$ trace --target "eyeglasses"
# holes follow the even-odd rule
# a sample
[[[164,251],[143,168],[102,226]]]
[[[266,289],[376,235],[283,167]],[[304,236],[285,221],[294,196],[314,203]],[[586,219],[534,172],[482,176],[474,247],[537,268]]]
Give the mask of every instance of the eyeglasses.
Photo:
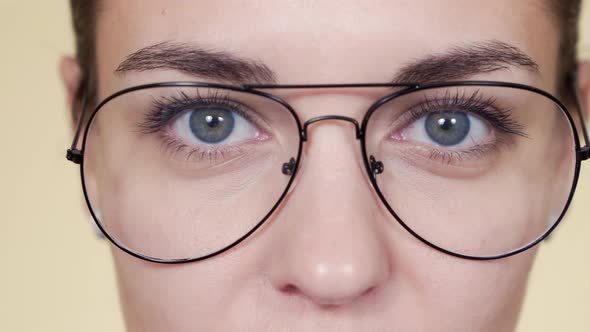
[[[82,115],[67,159],[80,164],[82,183],[88,207],[99,228],[112,243],[129,254],[148,261],[164,263],[181,263],[206,259],[232,248],[261,227],[283,201],[297,176],[310,125],[322,121],[345,121],[352,125],[360,147],[367,177],[387,211],[408,233],[429,246],[450,255],[470,259],[495,259],[510,256],[531,248],[549,235],[562,219],[574,193],[582,160],[590,158],[590,150],[579,101],[577,105],[586,144],[582,149],[572,116],[557,98],[535,87],[514,83],[482,81],[461,81],[423,84],[230,85],[194,82],[172,82],[141,85],[122,90],[104,99],[88,116]],[[384,92],[368,108],[361,122],[342,115],[319,116],[302,123],[294,108],[271,91],[301,89],[335,89],[339,88],[373,88]],[[80,150],[77,142],[83,137]]]

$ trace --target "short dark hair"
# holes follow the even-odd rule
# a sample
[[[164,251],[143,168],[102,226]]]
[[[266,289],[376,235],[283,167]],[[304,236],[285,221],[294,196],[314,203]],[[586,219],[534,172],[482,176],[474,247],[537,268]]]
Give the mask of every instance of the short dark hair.
[[[550,11],[554,13],[561,31],[560,50],[559,76],[560,83],[559,90],[559,94],[567,100],[565,101],[570,101],[573,97],[574,92],[570,90],[570,86],[569,75],[575,71],[578,63],[577,52],[577,47],[579,36],[579,22],[582,0],[545,0],[549,6]]]
[[[82,82],[78,92],[79,99],[83,90],[86,94],[89,102],[94,104],[96,95],[96,85],[97,75],[95,75],[96,50],[95,46],[96,20],[96,14],[99,9],[99,0],[70,0],[74,33],[76,42],[76,55],[82,71]],[[559,72],[560,87],[559,92],[561,96],[570,99],[567,93],[569,88],[568,75],[574,70],[577,63],[578,22],[582,0],[543,0],[547,6],[549,11],[553,13],[559,25],[561,31]],[[78,115],[73,113],[75,119]]]
[[[94,102],[96,94],[96,81],[97,75],[95,75],[96,51],[96,40],[95,36],[96,32],[96,13],[98,9],[98,0],[70,0],[73,28],[75,39],[76,58],[81,68],[82,76],[81,83],[76,94],[77,102],[81,98],[83,93],[86,93],[89,101]],[[76,113],[77,107],[73,107],[74,119],[77,120],[78,114]]]

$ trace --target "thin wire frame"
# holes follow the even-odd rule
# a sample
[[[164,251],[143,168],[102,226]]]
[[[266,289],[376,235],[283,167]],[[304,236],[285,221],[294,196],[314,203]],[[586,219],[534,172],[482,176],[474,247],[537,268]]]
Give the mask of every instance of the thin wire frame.
[[[234,247],[246,239],[263,225],[281,204],[291,187],[300,167],[303,145],[307,140],[307,129],[310,124],[327,119],[347,121],[355,125],[356,137],[359,141],[365,168],[371,184],[387,210],[407,232],[426,245],[445,254],[464,259],[475,260],[493,260],[507,257],[520,253],[533,247],[548,237],[560,223],[569,207],[577,185],[582,161],[590,158],[589,139],[577,90],[576,76],[572,75],[570,81],[575,97],[575,101],[585,145],[581,147],[576,125],[570,112],[558,98],[547,92],[532,86],[516,83],[493,81],[453,81],[422,84],[418,83],[373,83],[285,85],[273,84],[255,84],[231,85],[203,82],[165,82],[140,85],[121,90],[112,94],[100,102],[88,116],[88,120],[84,121],[87,101],[83,96],[81,103],[81,112],[71,147],[67,151],[66,158],[79,166],[82,186],[87,206],[97,226],[109,241],[128,254],[146,261],[167,264],[189,263],[207,259],[222,253]],[[290,165],[290,178],[285,189],[267,214],[245,234],[226,246],[207,255],[183,259],[162,259],[141,254],[130,249],[110,235],[100,222],[92,207],[86,187],[84,173],[84,153],[90,127],[94,118],[105,104],[116,98],[135,91],[161,87],[216,88],[254,94],[277,102],[290,112],[300,132],[296,158]],[[391,206],[380,189],[377,179],[379,165],[367,153],[365,134],[370,118],[379,107],[394,99],[414,92],[454,86],[477,86],[513,88],[539,94],[553,101],[565,115],[573,131],[572,135],[574,139],[576,156],[573,180],[568,198],[558,218],[548,230],[529,244],[508,252],[491,256],[470,256],[451,251],[434,244],[418,234],[401,219]],[[402,89],[379,99],[368,108],[360,125],[355,119],[337,115],[330,115],[313,118],[302,124],[294,108],[280,97],[260,90],[295,89],[373,88],[377,87]],[[85,121],[86,125],[82,138],[81,149],[78,145]]]

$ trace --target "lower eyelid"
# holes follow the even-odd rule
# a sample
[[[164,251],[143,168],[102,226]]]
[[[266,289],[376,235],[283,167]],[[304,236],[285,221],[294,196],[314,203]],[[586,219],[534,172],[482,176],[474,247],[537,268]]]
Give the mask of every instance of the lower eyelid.
[[[261,151],[259,143],[255,143],[251,140],[232,145],[188,145],[173,137],[168,134],[162,134],[161,141],[164,151],[171,154],[173,160],[184,162],[197,162],[206,161],[211,164],[229,162],[238,157],[252,154],[247,151]],[[257,149],[253,149],[255,145]]]
[[[426,172],[434,175],[451,178],[467,178],[481,175],[492,169],[496,159],[497,154],[501,152],[502,144],[490,144],[479,147],[480,150],[462,151],[444,151],[412,145],[407,146],[400,144],[394,148],[390,155],[389,159],[396,159],[406,164],[414,170]],[[383,162],[388,164],[397,162],[391,161],[387,162],[388,158],[383,158]]]
[[[460,176],[460,172],[465,172],[465,176],[470,176],[479,174],[492,165],[503,148],[513,143],[512,137],[504,134],[496,130],[490,129],[488,136],[479,143],[470,147],[460,148],[446,148],[408,139],[400,139],[402,135],[397,132],[391,133],[387,139],[394,141],[389,143],[393,151],[391,151],[392,158],[399,158],[403,160],[414,167],[428,171],[434,174],[446,174],[450,176]]]

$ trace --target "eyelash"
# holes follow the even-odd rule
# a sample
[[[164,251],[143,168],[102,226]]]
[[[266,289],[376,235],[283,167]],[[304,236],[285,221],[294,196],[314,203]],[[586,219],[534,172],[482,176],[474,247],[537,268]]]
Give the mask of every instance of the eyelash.
[[[150,109],[144,117],[143,121],[138,126],[141,132],[147,134],[159,134],[167,151],[171,151],[174,156],[182,152],[186,154],[185,158],[187,161],[194,157],[197,162],[208,159],[211,164],[217,163],[218,159],[224,160],[226,153],[242,153],[242,149],[239,145],[209,146],[206,147],[189,145],[184,143],[166,131],[165,128],[171,124],[178,117],[188,110],[193,110],[201,108],[214,106],[225,108],[243,117],[248,121],[259,128],[260,119],[257,119],[251,112],[246,110],[246,107],[230,99],[229,96],[218,91],[207,90],[207,94],[203,96],[199,92],[193,97],[182,91],[177,96],[163,97],[153,101]]]
[[[463,93],[456,92],[453,96],[448,94],[441,98],[432,99],[427,97],[420,103],[416,106],[411,107],[408,124],[419,119],[423,116],[430,113],[448,110],[456,110],[457,108],[461,111],[478,115],[491,123],[496,128],[506,133],[524,137],[528,136],[523,131],[524,127],[514,120],[511,115],[513,110],[498,107],[496,98],[492,97],[487,98],[478,90],[473,93],[468,97]]]
[[[205,148],[198,146],[190,146],[182,142],[168,133],[165,129],[171,122],[185,111],[213,105],[225,108],[243,117],[254,125],[260,128],[260,120],[242,105],[230,99],[228,95],[220,92],[208,90],[205,96],[199,95],[192,97],[182,90],[178,96],[164,97],[153,101],[151,108],[139,125],[141,132],[148,134],[160,134],[164,146],[175,155],[188,149],[186,161],[195,155],[198,161],[208,158],[210,163],[215,163],[218,158],[224,159],[226,153],[242,153],[242,147],[229,145],[218,147],[209,146]],[[458,91],[452,95],[448,93],[444,97],[434,98],[425,97],[423,101],[411,106],[404,117],[405,118],[403,128],[424,116],[430,113],[448,110],[458,110],[477,115],[487,121],[496,129],[506,134],[527,137],[527,134],[523,131],[524,127],[512,118],[510,109],[501,108],[496,106],[497,102],[494,97],[487,98],[478,90],[468,96]],[[479,145],[467,150],[457,150],[453,151],[433,150],[430,154],[429,158],[447,164],[461,160],[465,157],[480,157],[506,143],[505,139],[499,138],[495,143]]]
[[[511,135],[523,137],[529,137],[524,131],[524,127],[512,118],[512,110],[497,106],[497,100],[493,97],[486,97],[478,90],[467,96],[465,92],[461,93],[458,91],[452,95],[448,92],[445,96],[438,98],[431,98],[425,97],[423,101],[412,106],[402,128],[418,120],[422,117],[431,113],[449,110],[458,111],[477,115],[487,121],[495,129],[509,136]],[[450,164],[454,162],[460,162],[465,157],[481,157],[503,145],[508,143],[506,137],[499,137],[496,142],[475,146],[467,150],[457,150],[453,151],[445,150],[433,150],[430,154],[430,159],[439,161],[445,164]]]
[[[251,120],[250,115],[245,112],[243,106],[231,100],[228,96],[217,91],[213,92],[208,89],[207,96],[202,96],[197,91],[197,96],[193,97],[189,96],[186,92],[181,91],[178,96],[164,97],[153,101],[151,109],[146,115],[143,122],[139,126],[142,130],[142,132],[150,134],[159,132],[181,113],[190,109],[196,109],[213,105],[220,107],[224,107],[239,115]]]

